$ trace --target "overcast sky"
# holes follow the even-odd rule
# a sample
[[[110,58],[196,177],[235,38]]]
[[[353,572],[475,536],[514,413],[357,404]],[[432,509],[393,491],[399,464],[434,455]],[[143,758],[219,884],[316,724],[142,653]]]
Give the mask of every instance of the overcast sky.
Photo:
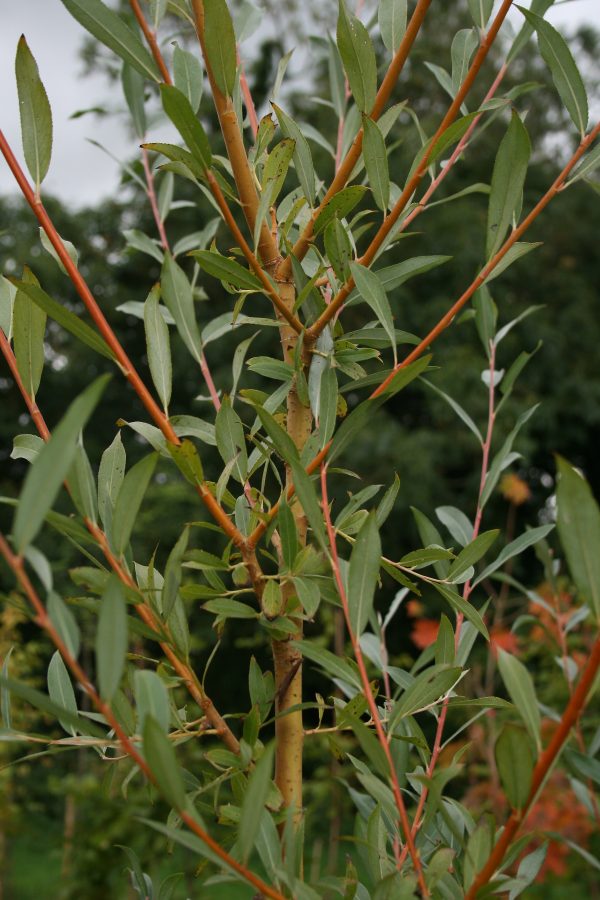
[[[92,138],[103,144],[118,158],[129,158],[136,145],[122,125],[111,118],[84,117],[74,120],[69,118],[76,110],[101,105],[122,103],[118,91],[109,93],[106,81],[100,77],[81,77],[82,64],[78,58],[83,32],[78,23],[68,14],[59,0],[0,0],[0,126],[20,159],[22,158],[16,89],[14,81],[14,57],[19,36],[24,33],[37,62],[52,107],[54,123],[54,144],[51,167],[44,184],[45,192],[54,194],[73,207],[90,204],[113,193],[118,185],[118,166],[98,149],[87,142],[85,138]],[[582,23],[594,24],[600,29],[600,0],[574,0],[554,6],[546,16],[555,26],[567,31]],[[13,189],[12,177],[0,159],[0,194],[12,193]],[[153,128],[152,139],[157,140],[166,135]],[[515,22],[521,14],[515,13]]]

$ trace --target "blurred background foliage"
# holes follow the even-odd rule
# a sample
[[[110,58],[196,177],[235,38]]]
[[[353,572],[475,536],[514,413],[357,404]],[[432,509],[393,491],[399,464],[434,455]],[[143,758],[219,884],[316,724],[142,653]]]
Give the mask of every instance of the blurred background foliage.
[[[486,526],[519,531],[551,516],[555,451],[583,469],[596,495],[600,494],[600,340],[598,244],[600,205],[590,201],[590,187],[582,183],[555,200],[527,237],[544,245],[515,265],[491,289],[503,322],[537,304],[544,307],[513,330],[499,348],[499,368],[542,342],[499,420],[495,440],[499,446],[520,412],[537,402],[541,404],[519,441],[523,456],[486,510]],[[194,864],[187,859],[155,860],[159,840],[132,821],[131,809],[148,816],[154,798],[136,782],[130,784],[125,801],[94,754],[0,743],[0,899],[126,897],[126,856],[116,845],[130,845],[153,874],[185,870],[188,895],[194,897]],[[416,506],[431,515],[436,506],[451,504],[467,511],[474,508],[480,468],[479,447],[445,402],[419,382],[388,403],[348,450],[344,466],[368,474],[357,486],[384,484],[393,470],[401,477],[401,491],[382,538],[394,559],[419,544],[409,507]],[[126,174],[115,199],[74,213],[50,198],[45,203],[61,234],[76,242],[84,275],[132,359],[146,361],[143,323],[116,310],[125,301],[142,301],[159,274],[159,263],[125,246],[122,230],[134,227],[152,235],[155,229],[146,196]],[[486,213],[485,195],[474,195],[429,211],[401,244],[405,256],[446,254],[456,259],[397,289],[391,298],[398,328],[423,335],[469,282],[481,260]],[[526,186],[526,209],[550,184],[569,150],[562,108],[538,54],[524,53],[507,76],[507,85],[530,82],[538,86],[526,95],[527,125],[535,151]],[[444,28],[430,15],[393,100],[408,99],[429,133],[447,107],[447,99],[424,62],[448,65],[447,36],[468,25],[464,3],[446,0]],[[253,92],[264,113],[280,56],[305,39],[307,26],[333,27],[333,5],[268,1],[266,18],[276,22],[272,32],[255,37],[247,74]],[[0,200],[0,260],[5,275],[19,275],[25,262],[30,264],[47,292],[80,314],[83,310],[72,287],[41,247],[33,218],[19,198],[3,196]],[[473,321],[466,315],[447,332],[435,347],[433,382],[463,403],[477,423],[485,419],[488,392],[479,375],[486,365]],[[142,508],[135,535],[136,558],[147,561],[156,549],[159,566],[179,535],[182,522],[204,519],[204,513],[183,482],[161,468]],[[51,428],[66,406],[100,371],[104,363],[49,321],[47,333],[47,368],[37,400]],[[239,687],[245,683],[249,647],[266,670],[270,663],[265,639],[242,623],[226,631],[206,682],[220,710],[239,708]],[[307,739],[307,813],[322,825],[321,843],[313,847],[313,860],[328,858],[338,834],[351,827],[346,789],[324,776],[322,754]],[[0,617],[0,659],[14,645],[11,676],[41,685],[48,651],[9,597]],[[16,497],[28,463],[10,459],[14,432],[34,431],[8,372],[0,365],[0,495]],[[327,71],[318,40],[306,50],[316,82],[306,90],[305,75],[286,89],[285,107],[333,141],[330,110],[311,98],[327,92]],[[95,465],[120,422],[143,417],[135,396],[115,376],[86,436],[87,453]],[[475,182],[488,182],[502,127],[498,121],[483,131],[445,181],[440,196],[448,196]],[[428,644],[427,626],[440,610],[434,598],[422,597],[418,609],[407,604],[389,637],[392,659],[399,665]],[[557,845],[544,886],[528,890],[531,897],[600,896],[598,888]],[[208,414],[201,376],[173,344],[175,402],[171,413]],[[180,179],[176,184],[176,199],[195,202],[170,214],[168,226],[172,241],[201,228],[214,215],[211,207]],[[550,698],[567,691],[544,634],[521,651]],[[76,595],[67,570],[86,563],[80,552],[46,529],[38,545],[54,563],[57,589]],[[599,842],[586,831],[575,800],[561,806],[553,799],[539,827],[573,832],[573,840]],[[206,348],[217,387],[230,390],[232,350],[251,330],[244,328]],[[592,96],[599,97],[591,63],[600,56],[600,33],[587,28],[572,36],[572,46]],[[399,119],[392,168],[400,182],[416,151],[414,130],[404,115]],[[199,672],[216,640],[202,613],[190,611],[194,656]],[[212,279],[197,307],[203,325],[232,304]],[[84,65],[114,75],[102,49],[88,40],[82,50]],[[543,580],[543,568],[530,550],[518,579],[533,587]],[[277,335],[268,328],[253,341],[252,355],[277,354]],[[327,179],[334,164],[323,147],[311,141],[316,170]],[[487,89],[503,56],[499,45],[488,59],[481,83]],[[142,453],[145,443],[123,425],[129,460]],[[209,477],[217,478],[221,461],[206,448],[203,458]],[[323,687],[316,673],[306,669],[306,700]],[[397,587],[390,581],[379,594],[382,609],[390,603]],[[228,885],[224,894],[215,886],[211,897],[251,896]],[[212,531],[194,531],[196,541],[211,550]],[[203,103],[203,121],[217,132],[209,102]],[[260,380],[248,372],[244,387],[260,387]],[[228,244],[223,228],[216,237],[223,250]],[[48,724],[27,722],[29,729],[43,731]],[[495,800],[479,797],[482,811]],[[0,516],[7,525],[11,517],[2,506]],[[474,676],[484,678],[485,658]],[[131,166],[142,171],[134,153]],[[554,799],[569,786],[558,785]]]

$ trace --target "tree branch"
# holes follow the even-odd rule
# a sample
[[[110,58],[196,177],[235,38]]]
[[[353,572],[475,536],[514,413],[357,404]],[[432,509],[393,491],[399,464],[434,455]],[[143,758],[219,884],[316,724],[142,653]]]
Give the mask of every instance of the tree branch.
[[[139,4],[139,0],[128,0],[140,27],[145,37],[153,57],[161,73],[164,83],[168,85],[172,84],[172,80],[164,59],[157,43],[155,31],[149,27],[142,10]]]

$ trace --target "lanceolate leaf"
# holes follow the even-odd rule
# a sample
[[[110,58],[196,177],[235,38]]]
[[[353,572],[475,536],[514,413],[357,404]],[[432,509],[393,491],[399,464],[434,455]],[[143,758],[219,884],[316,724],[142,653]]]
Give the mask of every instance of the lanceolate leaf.
[[[245,482],[247,476],[248,462],[244,432],[242,422],[232,406],[228,397],[225,397],[217,414],[215,423],[217,447],[225,464],[235,461],[231,474],[241,483]]]
[[[173,259],[170,254],[166,252],[161,275],[161,292],[165,302],[175,321],[177,329],[186,346],[194,358],[200,363],[201,357],[201,340],[195,316],[193,295],[191,286],[184,272]]]
[[[518,114],[513,112],[511,122],[497,152],[492,178],[488,210],[486,255],[489,260],[502,245],[507,231],[512,223],[515,210],[520,207],[523,187],[531,150],[529,136]]]
[[[47,679],[49,696],[51,701],[73,715],[77,715],[77,704],[72,683],[64,662],[58,651],[53,654],[48,668]],[[61,725],[68,734],[76,734],[72,723],[72,719],[58,719]]]
[[[16,293],[13,311],[13,335],[15,355],[18,369],[28,395],[34,399],[40,383],[44,364],[44,339],[46,323],[46,313],[33,303],[28,293],[18,288]],[[25,275],[34,288],[36,283],[32,274],[26,271]]]
[[[218,88],[225,95],[230,97],[233,93],[235,84],[237,64],[236,49],[236,39],[232,20],[225,0],[204,0],[204,39],[208,60]]]
[[[264,751],[249,778],[243,800],[238,833],[241,852],[243,861],[247,862],[258,836],[266,800],[270,790],[275,746],[273,742]]]
[[[62,0],[63,4],[71,15],[94,37],[118,55],[122,60],[130,65],[145,77],[158,83],[162,80],[160,73],[151,55],[134,32],[130,29],[120,17],[100,0]]]
[[[461,550],[456,558],[451,565],[447,575],[448,580],[455,581],[476,563],[488,550],[497,538],[499,531],[496,529],[481,534]]]
[[[541,748],[541,719],[532,678],[524,664],[514,656],[508,653],[500,648],[498,652],[498,664],[501,675],[509,695],[517,708],[538,750]]]
[[[294,140],[294,148],[293,159],[299,181],[308,203],[312,206],[316,190],[315,176],[311,152],[307,141],[295,121],[276,105],[272,104],[278,119],[281,130],[286,138]]]
[[[348,580],[348,601],[350,620],[356,637],[360,636],[366,625],[373,606],[374,596],[378,578],[381,553],[381,544],[374,512],[370,513],[358,534],[350,558]]]
[[[365,27],[356,16],[347,11],[345,0],[339,0],[339,14],[337,28],[337,37],[338,47],[353,97],[359,110],[365,113],[369,113],[373,106],[377,89],[377,67],[374,49],[368,33]]]
[[[145,302],[144,309],[144,320],[148,358],[148,362],[153,381],[166,413],[171,397],[172,383],[172,367],[169,336],[169,331],[159,308],[159,301],[160,289],[156,285],[150,292]]]
[[[143,76],[135,69],[124,62],[122,70],[122,82],[124,95],[131,115],[136,135],[139,139],[143,139],[146,133],[147,126],[144,103],[145,99],[145,85]]]
[[[124,477],[126,461],[126,456],[121,437],[118,431],[111,444],[102,454],[98,474],[98,505],[100,518],[105,525],[110,521],[118,493]]]
[[[557,90],[576,127],[583,137],[587,126],[589,114],[586,90],[572,55],[566,43],[558,31],[540,16],[526,9],[519,7],[526,19],[536,30],[541,54],[550,71]]]
[[[173,72],[175,85],[186,97],[189,102],[193,112],[197,113],[201,101],[203,85],[203,71],[199,60],[196,54],[182,49],[176,46],[173,52]]]
[[[523,808],[529,794],[534,763],[530,740],[525,730],[518,726],[507,724],[503,729],[495,745],[495,756],[501,783],[511,807],[518,810]]]
[[[234,260],[220,254],[215,251],[201,250],[194,250],[190,254],[208,274],[241,290],[264,290],[261,284],[256,276]]]
[[[127,649],[127,616],[122,584],[116,576],[112,574],[100,602],[100,609],[96,637],[96,665],[100,694],[107,702],[112,699],[120,683],[124,668]]]
[[[97,404],[108,381],[108,376],[103,376],[95,381],[73,402],[56,428],[50,440],[44,445],[27,474],[15,516],[13,527],[13,535],[17,552],[21,553],[35,537],[58,492],[75,456],[78,437]]]
[[[368,178],[376,203],[384,213],[389,205],[390,185],[388,162],[384,138],[377,123],[365,116],[363,120],[364,135],[363,140],[363,155]]]
[[[22,35],[18,43],[15,66],[21,123],[23,150],[27,166],[38,190],[48,170],[51,158],[52,142],[52,113],[46,92],[39,75],[37,65],[24,37]]]
[[[510,559],[523,552],[526,548],[531,546],[546,537],[553,528],[553,525],[545,525],[533,528],[526,531],[521,535],[506,546],[495,560],[487,566],[475,580],[473,586],[481,582],[502,566]]]
[[[204,170],[210,168],[212,157],[207,137],[188,99],[177,87],[163,84],[160,88],[163,108],[181,135],[188,148],[196,160],[200,163]]]
[[[144,756],[155,778],[161,792],[174,809],[181,810],[185,805],[185,791],[182,774],[177,763],[174,747],[152,715],[146,715],[143,731],[143,744]]]
[[[75,658],[78,656],[80,647],[80,633],[76,620],[71,611],[62,598],[52,590],[48,596],[47,608],[50,619],[65,643],[69,651]]]
[[[557,522],[560,539],[573,580],[585,600],[590,603],[596,617],[600,622],[600,510],[585,479],[564,458],[558,457],[557,462],[559,476],[557,494]]]
[[[396,339],[391,308],[385,291],[376,273],[357,263],[350,263],[350,269],[358,291],[362,297],[375,313],[389,337],[394,356],[394,366],[397,360]]]
[[[407,0],[380,0],[378,14],[380,31],[383,42],[388,51],[394,53],[398,48],[406,30],[407,18]]]
[[[438,665],[426,670],[419,675],[398,702],[394,708],[392,715],[393,721],[410,715],[429,706],[437,701],[447,693],[458,680],[462,673],[462,669],[458,667],[449,667],[445,665]]]
[[[158,457],[157,453],[152,453],[133,466],[125,477],[119,491],[114,510],[112,526],[112,533],[114,549],[118,554],[122,554],[127,546],[143,499],[156,465]]]

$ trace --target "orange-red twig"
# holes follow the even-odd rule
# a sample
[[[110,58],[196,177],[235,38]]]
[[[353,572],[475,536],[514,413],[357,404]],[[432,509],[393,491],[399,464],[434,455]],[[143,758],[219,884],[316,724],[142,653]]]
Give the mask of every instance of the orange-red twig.
[[[100,696],[78,662],[71,654],[66,645],[52,623],[43,604],[31,582],[24,567],[22,558],[15,555],[2,534],[0,534],[0,552],[13,572],[21,588],[27,597],[36,614],[37,624],[46,632],[57,649],[74,678],[79,682],[96,709],[105,719],[118,738],[125,753],[131,758],[150,781],[156,784],[156,778],[142,755],[123,729],[111,708]],[[280,892],[268,885],[252,872],[232,857],[208,834],[187,811],[180,809],[178,813],[187,826],[217,855],[222,862],[235,871],[264,895],[275,900],[286,900]]]
[[[138,0],[130,0],[130,4],[136,18],[145,37],[153,57],[158,66],[165,84],[170,85],[172,82],[170,74],[158,45],[156,38],[156,33],[149,26],[140,7]]]

